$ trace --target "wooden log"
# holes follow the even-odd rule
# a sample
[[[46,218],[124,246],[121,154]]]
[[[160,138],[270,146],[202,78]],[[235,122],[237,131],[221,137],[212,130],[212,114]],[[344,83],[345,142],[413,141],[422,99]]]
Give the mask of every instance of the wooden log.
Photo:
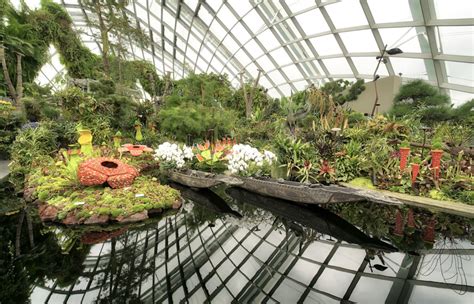
[[[425,197],[417,196],[377,189],[369,189],[345,183],[342,183],[341,185],[348,188],[362,191],[368,195],[372,195],[375,201],[377,196],[387,197],[393,200],[409,205],[413,206],[426,208],[447,213],[452,214],[463,216],[470,218],[474,218],[474,206],[452,201],[445,201],[437,200]]]

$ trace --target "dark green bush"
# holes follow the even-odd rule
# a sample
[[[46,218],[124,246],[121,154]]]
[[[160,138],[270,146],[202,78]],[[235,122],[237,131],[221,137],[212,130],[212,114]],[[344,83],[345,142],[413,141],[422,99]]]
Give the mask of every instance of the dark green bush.
[[[167,135],[185,143],[188,135],[195,139],[202,139],[206,137],[206,133],[211,129],[216,131],[219,138],[231,133],[235,125],[237,116],[235,112],[231,110],[227,110],[223,108],[212,107],[191,103],[186,103],[176,107],[163,108],[159,113],[160,123],[161,130]]]
[[[450,101],[449,96],[441,93],[438,88],[436,88],[427,83],[422,80],[416,80],[401,86],[399,91],[394,100],[394,105],[389,113],[395,117],[412,116],[419,118],[422,123],[432,125],[438,122],[445,121],[452,119],[452,107]]]

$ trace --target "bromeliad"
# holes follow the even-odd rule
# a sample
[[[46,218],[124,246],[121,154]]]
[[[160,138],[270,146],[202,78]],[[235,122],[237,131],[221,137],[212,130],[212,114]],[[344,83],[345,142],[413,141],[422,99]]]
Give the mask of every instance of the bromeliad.
[[[208,165],[212,165],[220,161],[224,161],[227,155],[229,154],[232,147],[231,141],[227,139],[222,139],[224,140],[219,140],[214,143],[210,143],[210,141],[207,141],[203,144],[197,144],[195,148],[195,154],[197,159],[200,163],[204,163]]]

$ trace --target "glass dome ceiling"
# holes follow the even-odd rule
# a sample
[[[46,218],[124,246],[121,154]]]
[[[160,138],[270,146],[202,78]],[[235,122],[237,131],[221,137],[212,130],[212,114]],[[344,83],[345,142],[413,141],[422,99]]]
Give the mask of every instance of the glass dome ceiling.
[[[313,83],[320,84],[329,80],[362,78],[370,82],[377,63],[376,58],[386,45],[390,48],[399,47],[404,53],[388,57],[385,65],[381,65],[377,73],[382,76],[401,75],[404,82],[413,79],[423,79],[441,88],[451,95],[453,103],[458,104],[474,97],[474,0],[420,0],[389,1],[369,0],[294,0],[290,1],[250,0],[145,0],[130,2],[125,11],[130,17],[130,21],[137,24],[148,33],[152,42],[149,47],[143,48],[128,41],[129,57],[139,59],[145,59],[153,63],[160,74],[171,73],[172,78],[179,79],[192,72],[199,73],[205,72],[226,73],[235,86],[239,86],[239,72],[249,79],[257,78],[258,70],[262,70],[260,84],[269,89],[268,93],[275,97],[287,96]],[[61,0],[73,19],[76,29],[82,32],[81,36],[85,44],[95,52],[100,53],[100,44],[96,42],[97,32],[87,25],[97,19],[94,15],[82,6],[81,0]],[[42,83],[50,83],[56,74],[64,71],[53,48],[50,62],[43,70],[38,80]],[[34,5],[38,1],[25,1]]]

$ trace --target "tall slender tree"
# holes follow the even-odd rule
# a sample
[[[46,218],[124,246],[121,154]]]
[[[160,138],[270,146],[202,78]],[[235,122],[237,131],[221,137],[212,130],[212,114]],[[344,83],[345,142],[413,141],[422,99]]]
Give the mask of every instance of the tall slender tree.
[[[124,37],[137,44],[142,47],[149,45],[149,38],[145,32],[140,27],[139,23],[134,24],[126,14],[126,7],[132,2],[128,0],[82,0],[82,5],[93,14],[89,14],[87,23],[89,27],[97,29],[98,33],[96,40],[101,43],[102,49],[102,55],[103,67],[105,75],[110,77],[111,67],[111,54],[113,50],[114,41],[118,41],[121,45]],[[123,47],[119,49],[117,46],[116,50],[118,54],[116,59],[120,62],[120,58],[122,54]]]

